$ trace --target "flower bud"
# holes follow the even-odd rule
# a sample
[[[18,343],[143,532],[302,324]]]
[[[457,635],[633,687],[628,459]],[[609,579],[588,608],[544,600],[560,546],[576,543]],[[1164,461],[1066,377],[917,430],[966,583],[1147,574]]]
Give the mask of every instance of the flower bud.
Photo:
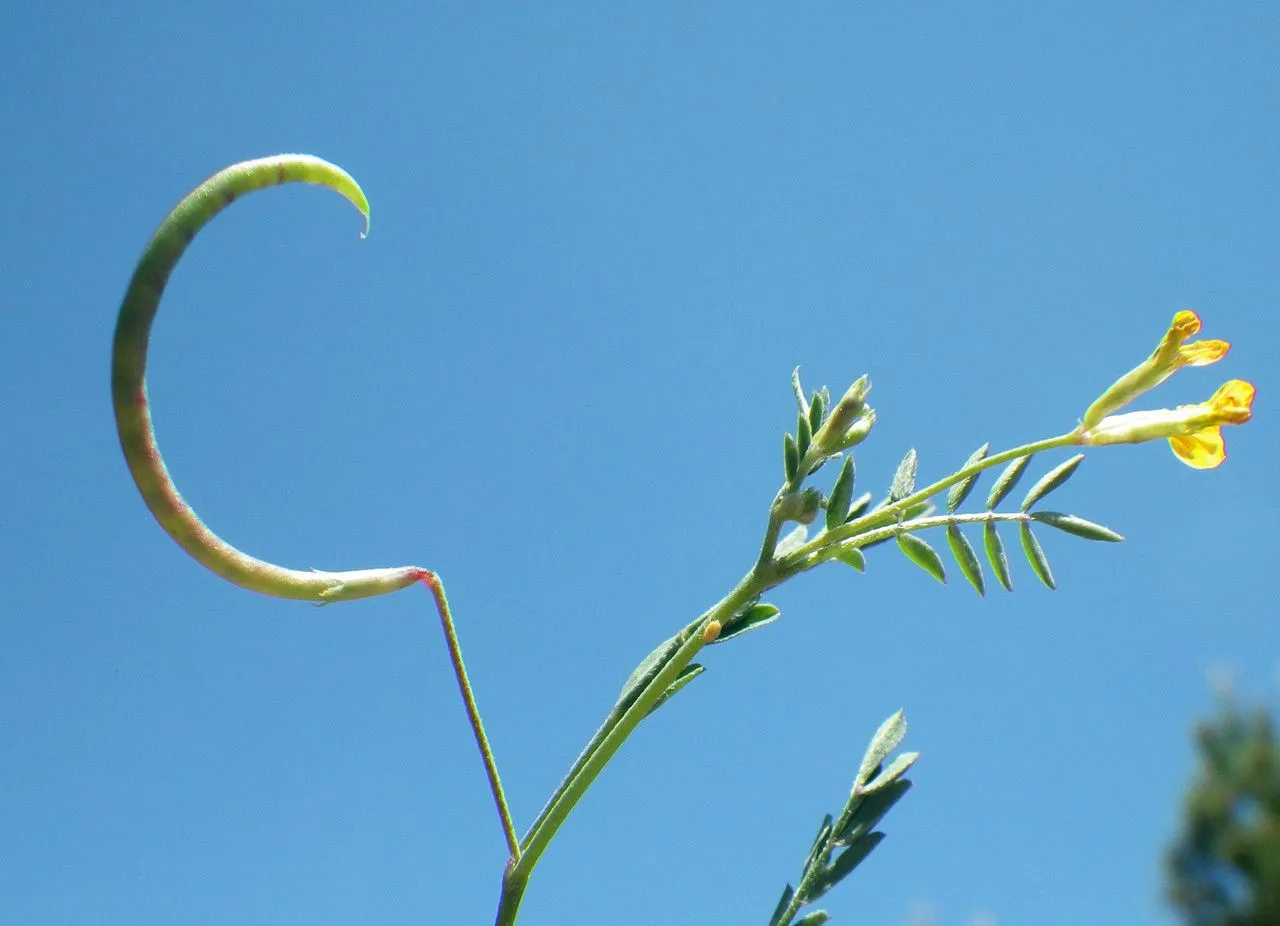
[[[826,457],[861,442],[867,436],[875,419],[875,413],[865,402],[871,388],[868,376],[864,374],[851,386],[831,410],[822,426],[812,439],[812,446]]]
[[[783,521],[794,521],[806,525],[812,523],[821,509],[822,494],[818,489],[811,487],[799,493],[791,493],[782,500],[779,512]]]
[[[1209,340],[1184,343],[1201,329],[1201,321],[1195,313],[1189,310],[1180,310],[1174,317],[1173,321],[1153,353],[1141,364],[1112,384],[1087,410],[1083,419],[1083,428],[1092,429],[1107,416],[1161,383],[1183,366],[1199,366],[1211,364],[1225,356],[1231,346],[1227,341]]]

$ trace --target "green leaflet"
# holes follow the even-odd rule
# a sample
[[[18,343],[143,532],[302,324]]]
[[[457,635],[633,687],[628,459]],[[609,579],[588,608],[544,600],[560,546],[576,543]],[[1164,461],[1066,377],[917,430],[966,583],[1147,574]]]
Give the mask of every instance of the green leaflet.
[[[808,415],[802,412],[798,415],[796,443],[799,457],[803,458],[808,451],[811,443],[812,435],[812,431]]]
[[[1094,541],[1123,542],[1123,536],[1103,526],[1072,515],[1055,512],[1042,511],[1030,514],[1033,519],[1062,531]]]
[[[614,711],[620,713],[624,711],[631,705],[644,689],[660,672],[663,667],[680,647],[683,641],[682,635],[678,633],[659,644],[636,668],[624,683],[614,707]]]
[[[1035,573],[1048,588],[1056,590],[1056,584],[1047,557],[1037,539],[1026,522],[1022,522],[1019,526],[1021,543],[1025,554]]]
[[[834,484],[827,503],[826,522],[827,529],[831,530],[842,525],[848,519],[851,503],[855,477],[854,462],[852,456],[846,456],[840,472]]]
[[[928,543],[913,534],[903,533],[898,535],[897,542],[903,553],[911,560],[939,581],[946,584],[945,572],[941,558]]]
[[[1078,454],[1053,468],[1030,489],[1020,506],[1020,510],[1026,511],[1037,502],[1067,481],[1074,473],[1084,458],[1084,454]]]
[[[947,512],[952,513],[957,510],[967,497],[979,478],[980,473],[974,473],[952,486],[948,493]],[[971,455],[960,469],[968,468],[985,458],[990,447],[990,443],[985,443]]]
[[[1008,591],[1012,591],[1012,587],[1007,555],[998,533],[994,522],[987,522],[984,526],[984,545],[988,560],[1000,584]]]
[[[956,524],[950,524],[947,528],[947,539],[954,558],[964,576],[981,596],[985,596],[985,583],[983,573],[977,555],[967,538]]]
[[[757,629],[775,621],[780,615],[779,609],[773,605],[765,603],[757,603],[742,611],[725,621],[717,638],[707,645],[715,645],[734,638],[752,630]]]
[[[891,503],[907,497],[914,491],[918,466],[917,453],[914,449],[910,449],[899,464],[892,481],[889,497]]]
[[[1029,454],[1011,462],[1001,474],[994,485],[988,497],[986,506],[989,511],[995,509],[1005,497],[1015,486],[1028,466],[1033,455]]]
[[[784,468],[785,478],[788,483],[795,482],[799,469],[800,455],[796,440],[789,432],[784,435]]]
[[[676,678],[650,708],[646,716],[650,715],[663,705],[673,696],[697,677],[703,673],[704,667],[697,663],[690,663],[683,668]]]
[[[808,415],[811,434],[816,432],[820,429],[824,419],[828,396],[825,386],[821,391],[814,392],[812,396]]]
[[[862,837],[842,851],[825,871],[815,879],[805,898],[807,903],[811,903],[819,899],[857,867],[884,840],[884,834],[879,832],[871,832]]]

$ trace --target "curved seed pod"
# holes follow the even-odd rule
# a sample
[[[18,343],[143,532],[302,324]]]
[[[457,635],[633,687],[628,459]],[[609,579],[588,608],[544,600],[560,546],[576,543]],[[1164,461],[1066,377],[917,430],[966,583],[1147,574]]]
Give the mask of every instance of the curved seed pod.
[[[349,200],[364,216],[367,233],[369,209],[367,199],[354,179],[339,167],[309,155],[288,154],[239,163],[216,173],[179,202],[159,226],[141,256],[123,300],[115,331],[112,360],[112,397],[121,445],[131,474],[148,507],[164,529],[188,553],[213,572],[242,587],[265,594],[324,603],[368,597],[405,588],[430,574],[416,566],[339,572],[291,570],[247,555],[219,538],[198,517],[176,489],[159,452],[150,415],[145,378],[149,334],[166,282],[179,259],[198,231],[237,198],[249,192],[289,182],[303,182],[331,188]]]

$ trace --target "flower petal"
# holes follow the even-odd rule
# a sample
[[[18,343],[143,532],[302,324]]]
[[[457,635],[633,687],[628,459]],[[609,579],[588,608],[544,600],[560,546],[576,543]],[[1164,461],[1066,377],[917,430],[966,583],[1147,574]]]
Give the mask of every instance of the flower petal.
[[[1166,343],[1170,341],[1183,342],[1189,337],[1199,332],[1201,328],[1201,321],[1194,311],[1187,309],[1177,311],[1175,315],[1169,330],[1165,337]]]
[[[1208,404],[1223,417],[1224,421],[1234,424],[1241,424],[1251,420],[1251,406],[1257,391],[1251,383],[1241,380],[1231,380],[1221,386],[1210,399]]]
[[[1096,446],[1121,443],[1139,443],[1159,438],[1168,438],[1174,454],[1186,464],[1198,469],[1215,468],[1227,458],[1220,427],[1229,424],[1243,424],[1251,419],[1251,407],[1256,391],[1252,384],[1242,380],[1232,380],[1223,384],[1206,402],[1169,409],[1163,409],[1108,416],[1091,428],[1079,432],[1076,443]]]
[[[1202,366],[1216,362],[1226,355],[1230,348],[1230,342],[1219,340],[1206,340],[1188,343],[1181,346],[1178,353],[1178,366]]]
[[[1214,426],[1192,434],[1173,436],[1169,440],[1172,451],[1180,460],[1192,468],[1201,469],[1216,468],[1226,459],[1225,448],[1220,427]]]

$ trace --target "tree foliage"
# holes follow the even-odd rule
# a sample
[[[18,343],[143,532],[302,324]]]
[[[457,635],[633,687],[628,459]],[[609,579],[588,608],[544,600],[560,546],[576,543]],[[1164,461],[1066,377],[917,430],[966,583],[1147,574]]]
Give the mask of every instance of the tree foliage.
[[[1225,698],[1215,719],[1198,724],[1195,737],[1201,768],[1186,796],[1182,829],[1168,855],[1169,896],[1184,921],[1191,926],[1275,926],[1280,923],[1280,747],[1272,715],[1264,706],[1244,710],[1234,700]]]

